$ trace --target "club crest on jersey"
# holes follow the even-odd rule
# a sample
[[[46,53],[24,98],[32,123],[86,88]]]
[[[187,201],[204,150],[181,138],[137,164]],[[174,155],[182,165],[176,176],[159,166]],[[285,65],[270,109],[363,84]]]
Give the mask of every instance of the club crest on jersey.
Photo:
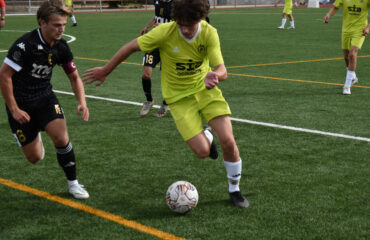
[[[202,54],[204,54],[206,51],[206,47],[204,45],[200,44],[198,47],[198,52]]]

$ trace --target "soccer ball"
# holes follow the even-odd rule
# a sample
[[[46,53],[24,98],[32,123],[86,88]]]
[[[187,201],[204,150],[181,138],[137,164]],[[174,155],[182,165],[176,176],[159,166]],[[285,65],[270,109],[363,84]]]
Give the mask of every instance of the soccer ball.
[[[197,190],[194,185],[193,186],[190,182],[184,181],[178,181],[170,185],[167,191],[166,196],[166,200],[167,204],[172,211],[183,214],[188,212],[195,208],[198,202],[198,194]]]

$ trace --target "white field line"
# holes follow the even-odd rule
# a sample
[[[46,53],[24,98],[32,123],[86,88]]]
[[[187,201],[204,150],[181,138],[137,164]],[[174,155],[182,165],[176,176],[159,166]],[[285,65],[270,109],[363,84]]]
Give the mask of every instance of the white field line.
[[[66,42],[68,43],[72,42],[76,40],[76,37],[66,34],[62,34],[65,36],[69,38],[71,38]],[[20,30],[1,30],[4,32],[28,32],[30,31]],[[1,52],[7,52],[7,50],[5,51],[2,50]]]
[[[251,120],[236,118],[231,117],[230,119],[233,121],[247,123],[254,125],[258,125],[263,126],[276,128],[289,130],[309,133],[322,135],[336,137],[344,138],[349,139],[361,141],[370,142],[370,138],[361,137],[342,134],[336,133],[327,132],[316,130],[307,129],[303,128],[287,126],[283,125],[275,124],[271,123],[261,122]],[[101,97],[98,96],[86,95],[86,98],[115,102],[133,105],[142,106],[142,103],[117,99]],[[67,95],[74,95],[74,93],[57,90],[54,90],[54,92]],[[152,106],[155,108],[159,108],[161,106],[157,105]]]

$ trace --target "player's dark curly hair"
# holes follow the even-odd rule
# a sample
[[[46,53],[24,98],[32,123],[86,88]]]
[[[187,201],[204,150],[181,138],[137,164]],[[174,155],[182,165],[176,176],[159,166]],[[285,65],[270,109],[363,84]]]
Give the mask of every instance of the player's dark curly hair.
[[[66,6],[64,0],[48,0],[44,2],[43,2],[37,12],[37,19],[40,26],[40,20],[44,20],[47,23],[49,20],[50,15],[54,14],[58,14],[64,16],[71,16],[72,14],[72,9]]]
[[[209,11],[210,7],[208,1],[209,0],[173,0],[172,7],[171,16],[173,20],[180,24],[186,25],[191,24],[193,24],[208,16]]]

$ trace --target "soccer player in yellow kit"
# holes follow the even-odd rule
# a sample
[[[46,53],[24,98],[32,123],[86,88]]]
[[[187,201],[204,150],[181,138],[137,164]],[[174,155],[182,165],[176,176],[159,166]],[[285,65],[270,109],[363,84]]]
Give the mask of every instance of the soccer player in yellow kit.
[[[71,8],[72,12],[73,10],[73,0],[65,0],[66,5]],[[72,13],[71,17],[70,17],[73,23],[72,27],[73,25],[73,27],[77,26],[77,22],[75,17]]]
[[[282,16],[282,20],[281,25],[277,28],[280,29],[284,29],[286,21],[286,17],[288,16],[290,21],[290,26],[286,29],[295,29],[294,20],[294,18],[292,14],[293,2],[293,0],[285,0],[285,3]],[[283,0],[277,0],[275,4],[275,7],[277,7],[277,3],[278,4]],[[294,5],[296,4],[296,0],[294,0]]]
[[[161,73],[162,95],[170,107],[172,116],[181,135],[193,152],[200,158],[210,157],[215,159],[218,155],[212,135],[209,129],[202,126],[202,118],[211,126],[218,136],[223,151],[224,165],[226,169],[229,185],[229,196],[234,205],[241,208],[247,208],[249,204],[240,191],[239,186],[241,175],[242,164],[238,148],[234,139],[230,117],[231,111],[220,90],[217,86],[219,82],[227,78],[227,73],[221,52],[217,30],[202,19],[208,16],[209,6],[207,0],[174,0],[172,4],[172,16],[173,22],[161,24],[146,34],[124,45],[105,66],[86,70],[82,80],[87,84],[98,81],[97,85],[102,84],[115,67],[136,51],[149,52],[159,47],[162,66]],[[212,71],[210,64],[214,67]]]
[[[370,5],[370,0],[336,0],[333,5],[333,6],[324,18],[324,22],[328,23],[331,16],[335,14],[342,5],[343,9],[342,34],[342,48],[344,52],[344,58],[346,63],[347,69],[347,73],[345,83],[343,89],[343,95],[351,95],[351,86],[359,82],[355,72],[357,65],[357,58],[358,52],[361,48],[364,42],[365,38],[369,33],[370,28],[370,24],[368,24],[368,9]]]

